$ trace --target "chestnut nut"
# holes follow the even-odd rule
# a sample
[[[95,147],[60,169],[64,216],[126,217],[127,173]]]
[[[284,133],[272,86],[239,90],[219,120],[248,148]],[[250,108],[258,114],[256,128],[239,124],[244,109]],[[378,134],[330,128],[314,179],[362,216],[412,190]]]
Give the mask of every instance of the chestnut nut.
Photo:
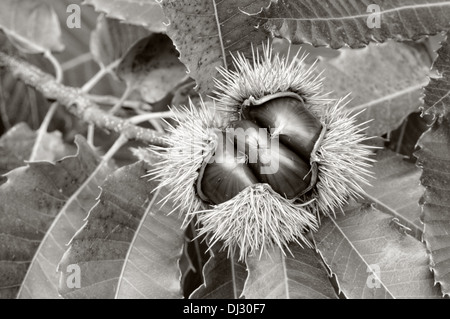
[[[322,124],[305,106],[301,98],[296,98],[289,94],[288,96],[266,97],[261,101],[253,101],[254,104],[242,107],[242,119],[230,123],[225,131],[221,132],[218,137],[218,145],[211,159],[205,161],[199,173],[199,177],[197,181],[197,193],[202,200],[217,205],[231,199],[247,187],[259,183],[265,183],[270,185],[274,191],[288,199],[294,199],[303,195],[314,186],[316,173],[317,165],[311,165],[311,154],[322,130]]]

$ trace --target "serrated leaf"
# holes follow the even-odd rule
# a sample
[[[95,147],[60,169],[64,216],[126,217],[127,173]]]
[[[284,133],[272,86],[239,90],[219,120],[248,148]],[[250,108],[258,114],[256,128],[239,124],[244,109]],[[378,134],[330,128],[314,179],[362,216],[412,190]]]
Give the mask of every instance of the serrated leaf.
[[[43,53],[47,51],[61,51],[65,48],[61,40],[61,30],[58,18],[52,7],[46,2],[30,0],[2,0],[0,4],[0,27],[6,34],[15,47],[23,52],[32,54]]]
[[[184,295],[187,299],[192,293],[192,292],[202,285],[202,271],[205,265],[208,261],[211,254],[207,251],[208,249],[204,236],[197,237],[197,233],[194,219],[186,229],[185,234],[185,241],[182,255],[179,262],[179,266],[181,273],[181,285],[183,289]]]
[[[61,63],[62,67],[67,71],[64,75],[64,84],[74,87],[81,87],[97,73],[98,69],[95,61],[91,60],[77,66],[76,71],[68,65],[79,60],[82,54],[85,58],[89,50],[89,41],[91,32],[95,27],[98,14],[94,12],[94,8],[86,6],[81,7],[80,16],[81,28],[67,28],[67,19],[72,20],[76,15],[67,11],[75,5],[81,5],[82,0],[44,0],[51,5],[55,11],[62,29],[61,39],[66,48],[63,52],[57,54],[57,58]],[[15,79],[9,72],[0,72],[0,87],[3,83],[6,111],[5,122],[13,125],[20,122],[27,122],[32,128],[37,129],[41,121],[47,113],[49,102],[36,90]],[[83,129],[79,121],[74,121],[74,117],[61,106],[54,117],[50,129],[57,129],[63,132],[64,136],[73,139],[74,132]],[[92,93],[99,94],[112,94],[114,89],[120,89],[120,84],[107,77],[97,85]],[[29,55],[26,60],[51,73],[54,69],[46,58],[40,55]],[[3,127],[0,123],[0,133]],[[41,1],[34,1],[34,3],[43,2]],[[2,41],[0,36],[0,47]],[[6,124],[5,127],[10,127]]]
[[[94,60],[86,61],[81,64],[77,64],[76,69],[70,66],[71,62],[76,62],[82,56],[86,56],[90,50],[90,40],[92,31],[96,29],[98,15],[92,6],[81,6],[82,0],[57,0],[59,1],[50,0],[51,4],[54,8],[60,20],[60,24],[63,26],[62,31],[62,39],[67,49],[58,55],[58,59],[61,63],[63,67],[68,69],[64,76],[64,84],[74,87],[81,87],[98,72],[97,64]],[[107,77],[98,83],[91,93],[95,94],[110,95],[116,92],[121,92],[122,88],[121,84],[111,78]],[[68,20],[73,23],[76,18],[80,18],[81,28],[71,28],[67,27]],[[80,16],[76,15],[76,11],[68,11],[68,9],[74,10],[74,5],[80,6]]]
[[[238,256],[232,256],[228,257],[228,251],[220,251],[220,245],[216,245],[211,250],[211,256],[203,268],[203,284],[198,289],[194,291],[190,297],[190,299],[237,299],[241,298],[243,289],[247,275],[246,267],[244,263],[238,261]]]
[[[96,29],[91,33],[90,49],[93,56],[97,63],[104,68],[117,60],[122,59],[131,47],[138,41],[150,35],[152,33],[143,27],[122,23],[118,20],[108,18],[101,14],[98,18]]]
[[[156,0],[85,0],[83,4],[93,5],[97,11],[104,12],[108,17],[122,20],[126,23],[135,25],[142,26],[153,32],[165,32],[167,27],[163,24],[166,22],[164,15],[160,6]]]
[[[4,174],[18,167],[25,165],[25,161],[29,159],[34,144],[36,139],[36,132],[31,130],[26,123],[19,123],[8,131],[7,133],[0,138],[0,175]],[[50,133],[46,133],[44,137],[45,142],[39,145],[36,161],[48,161],[52,162],[63,157],[73,153],[73,148],[63,143],[61,133],[57,131]]]
[[[363,49],[355,50],[348,49],[342,50],[339,57],[321,62],[319,68],[324,70],[324,86],[326,91],[333,91],[331,97],[340,98],[351,92],[351,100],[347,107],[355,112],[366,110],[357,117],[360,123],[372,120],[368,125],[366,133],[370,136],[380,136],[397,128],[410,113],[418,111],[421,105],[422,88],[427,84],[431,61],[424,46],[418,45],[414,46],[390,41],[384,44],[372,44]]]
[[[417,40],[426,35],[433,35],[439,32],[447,30],[450,26],[448,18],[450,14],[450,1],[440,0],[399,0],[393,1],[379,0],[361,1],[335,0],[314,1],[304,0],[275,0],[256,17],[261,18],[264,23],[264,28],[270,31],[273,36],[285,38],[296,44],[309,43],[315,46],[329,46],[333,48],[340,48],[347,45],[353,48],[360,48],[371,42],[383,42],[389,39],[402,40]]]
[[[399,224],[409,228],[408,233],[421,241],[423,226],[420,219],[421,211],[419,204],[419,200],[423,192],[423,190],[419,183],[420,171],[414,164],[406,161],[403,157],[394,152],[386,150],[380,150],[377,154],[375,163],[372,169],[375,179],[371,181],[372,186],[362,186],[366,193],[365,198],[369,203],[375,205],[376,208],[399,219]]]
[[[263,254],[262,258],[256,257],[247,258],[247,265],[249,274],[244,289],[243,294],[245,298],[254,299],[336,299],[336,294],[329,279],[326,267],[320,257],[315,251],[308,248],[303,248],[297,244],[291,244],[289,248],[293,254],[284,255],[281,250],[277,248],[267,254]]]
[[[446,116],[436,121],[432,128],[423,134],[418,143],[420,150],[415,153],[418,160],[418,164],[422,169],[421,183],[425,188],[421,201],[422,207],[422,217],[424,224],[424,234],[423,238],[430,253],[431,267],[435,275],[435,280],[441,284],[443,295],[450,295],[450,226],[450,199],[449,195],[450,191],[450,119]],[[445,94],[444,90],[441,94]]]
[[[450,42],[449,35],[447,32],[447,39],[440,44],[442,44],[441,48],[437,52],[438,56],[433,65],[433,69],[439,73],[440,77],[432,77],[425,89],[425,98],[424,113],[434,115],[443,116],[449,113],[450,107]]]
[[[369,205],[350,205],[335,219],[327,218],[323,221],[318,232],[314,234],[317,247],[325,262],[337,278],[339,288],[348,299],[360,299],[423,298],[440,298],[440,288],[434,285],[433,276],[428,266],[428,258],[424,244],[409,235],[397,227],[391,216],[383,213]]]
[[[231,67],[232,63],[230,53],[238,51],[251,56],[251,43],[259,45],[267,39],[267,35],[259,25],[258,20],[244,13],[243,9],[247,12],[257,12],[264,6],[269,5],[269,0],[256,1],[252,0],[231,0],[227,1],[205,0],[162,0],[161,4],[164,12],[170,23],[166,33],[171,37],[180,53],[180,59],[186,66],[190,72],[190,76],[196,80],[199,93],[211,93],[214,87],[214,83],[211,79],[218,76],[216,68],[220,66]]]
[[[54,164],[46,162],[33,162],[26,166],[15,169],[6,175],[8,180],[0,186],[0,257],[1,261],[0,266],[0,298],[14,298],[21,287],[22,297],[58,298],[56,287],[58,280],[56,273],[56,265],[64,251],[63,246],[70,238],[85,216],[85,212],[72,208],[68,210],[61,216],[63,225],[57,227],[51,226],[68,199],[86,179],[95,168],[99,160],[83,138],[77,136],[78,154],[63,159]],[[24,282],[30,264],[36,255],[36,269],[29,273],[28,281]],[[77,205],[84,206],[86,198],[80,196]],[[44,238],[49,241],[40,246]],[[47,233],[48,229],[52,229],[52,233]],[[96,192],[94,187],[90,192]]]
[[[412,155],[416,149],[416,145],[421,135],[429,128],[432,123],[432,117],[425,115],[421,115],[419,111],[411,114],[400,127],[390,133],[389,140],[386,146],[390,149],[399,153],[406,156],[411,162],[416,163],[416,158]]]
[[[177,262],[181,255],[184,238],[181,227],[182,219],[178,218],[178,212],[167,215],[173,209],[169,203],[161,207],[160,201],[168,191],[163,190],[152,193],[156,185],[143,177],[148,169],[143,162],[139,163],[121,168],[107,178],[98,201],[90,212],[86,223],[73,239],[60,264],[59,269],[61,277],[59,289],[62,296],[68,298],[181,298],[180,273]],[[69,265],[78,265],[81,270],[81,289],[66,284],[72,273],[65,271]]]
[[[177,89],[174,94],[171,105],[176,107],[181,106],[185,106],[189,105],[189,100],[190,98],[194,105],[199,105],[200,101],[200,96],[194,89],[196,85],[195,81],[192,80],[178,88]]]
[[[129,90],[135,90],[139,91],[143,99],[149,103],[154,103],[161,100],[180,83],[184,81],[186,77],[186,67],[178,60],[178,53],[169,37],[164,34],[153,34],[137,42],[126,54],[117,69],[117,75],[126,82]]]
[[[188,251],[189,249],[188,243],[185,238],[185,242],[183,246],[183,253],[179,261],[179,266],[181,274],[181,278],[180,280],[181,286],[183,290],[183,294],[185,297],[190,295],[192,291],[196,289],[200,284],[197,274],[197,270],[191,257]]]
[[[450,47],[448,33],[446,40],[442,42],[442,47],[438,51],[438,56],[435,62],[434,67],[442,77],[438,79],[432,79],[425,89],[425,113],[433,115],[436,119],[431,128],[420,137],[418,144],[420,149],[415,154],[418,160],[418,165],[422,170],[421,183],[425,188],[421,201],[422,209],[422,219],[424,223],[424,240],[430,254],[431,267],[435,275],[435,281],[441,284],[443,295],[450,295],[450,274],[449,270],[450,260],[450,239],[449,235],[450,223],[449,212],[450,203],[449,199],[450,171],[450,123],[448,114],[450,102],[448,98],[450,92],[448,66],[450,59]]]

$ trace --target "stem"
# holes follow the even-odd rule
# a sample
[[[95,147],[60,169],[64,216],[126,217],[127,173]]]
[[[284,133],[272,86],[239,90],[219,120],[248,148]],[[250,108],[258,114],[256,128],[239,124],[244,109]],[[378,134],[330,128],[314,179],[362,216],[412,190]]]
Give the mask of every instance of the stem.
[[[113,115],[119,111],[122,107],[122,105],[127,98],[128,98],[132,91],[128,85],[124,93],[121,98],[112,108],[108,113],[112,115]],[[95,131],[95,126],[92,124],[90,124],[88,130],[88,141],[93,147],[94,145]]]
[[[31,155],[29,159],[30,162],[38,160],[37,159],[38,151],[39,151],[39,147],[43,141],[44,137],[48,130],[49,125],[56,111],[59,106],[59,102],[54,102],[50,107],[38,131],[38,132],[32,151]]]
[[[67,71],[92,60],[92,54],[89,52],[78,56],[61,64],[61,67],[63,71]]]
[[[100,104],[114,105],[118,103],[119,100],[120,99],[114,96],[105,96],[101,95],[87,94],[86,96],[93,101]],[[128,101],[124,101],[122,106],[125,107],[137,110],[151,111],[152,110],[152,106],[146,102],[140,101],[126,100]]]
[[[396,149],[396,153],[400,153],[401,149],[401,148],[405,134],[406,128],[408,123],[408,119],[407,117],[402,125],[399,137],[397,143]]]
[[[25,87],[25,89],[28,99],[27,98],[29,109],[30,107],[31,118],[33,126],[32,128],[36,128],[37,129],[40,125],[39,117],[39,113],[37,103],[37,96],[35,91],[33,88]]]
[[[164,133],[165,132],[163,126],[161,124],[159,119],[154,119],[149,121],[153,126],[155,130],[161,133]]]
[[[50,107],[39,129],[29,160],[31,162],[36,160],[38,154],[39,148],[42,142],[50,124],[51,120],[56,112],[57,108],[58,108],[59,104],[58,102],[54,102]],[[61,83],[63,79],[63,71],[60,63],[59,62],[50,51],[45,51],[44,56],[53,64],[55,71],[56,75],[56,79],[55,79],[57,83]]]
[[[128,98],[132,92],[134,90],[129,86],[128,85],[125,91],[119,101],[113,106],[109,112],[111,114],[115,114],[121,109],[123,104]]]
[[[55,76],[56,80],[58,83],[62,83],[63,79],[63,71],[60,63],[50,51],[45,51],[44,55],[52,64],[55,70]]]
[[[129,121],[134,124],[139,124],[145,122],[150,122],[157,131],[161,133],[164,133],[165,131],[160,122],[158,121],[162,118],[167,117],[171,117],[174,115],[173,114],[170,110],[169,112],[149,113],[147,113],[133,117]]]
[[[145,114],[139,115],[132,117],[129,121],[134,124],[138,124],[144,122],[150,121],[155,119],[170,118],[175,116],[175,115],[172,111],[168,111],[166,112],[158,112]],[[180,117],[180,114],[177,114],[178,117]]]
[[[4,78],[0,77],[0,116],[2,120],[3,125],[6,131],[7,131],[11,128],[11,124],[9,120],[9,117],[7,112],[5,98],[3,94],[3,79]]]
[[[80,89],[75,88],[63,85],[55,81],[54,77],[44,72],[37,67],[19,58],[11,56],[0,51],[0,66],[6,67],[12,74],[16,78],[21,80],[26,84],[33,87],[44,95],[47,99],[54,100],[65,106],[67,110],[85,122],[95,124],[97,127],[122,134],[130,140],[137,140],[146,143],[165,147],[167,144],[164,138],[164,134],[152,130],[137,126],[129,121],[106,113],[95,103],[87,98]]]
[[[95,125],[91,124],[89,124],[87,134],[87,141],[89,145],[93,148],[95,148],[94,142],[95,138]]]
[[[106,67],[102,68],[98,71],[96,75],[95,75],[81,88],[81,92],[86,93],[87,93],[92,90],[105,75],[109,73],[116,67],[120,64],[120,60],[117,60]]]

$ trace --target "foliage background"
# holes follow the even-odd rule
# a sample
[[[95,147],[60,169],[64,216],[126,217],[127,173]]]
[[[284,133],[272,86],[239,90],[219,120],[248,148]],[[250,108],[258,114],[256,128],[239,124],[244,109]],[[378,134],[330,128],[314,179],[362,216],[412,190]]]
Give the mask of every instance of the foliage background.
[[[0,134],[0,226],[0,298],[183,298],[440,298],[449,294],[449,230],[450,129],[448,117],[450,52],[446,33],[449,28],[450,2],[434,0],[394,1],[320,1],[225,1],[203,0],[187,1],[121,0],[53,1],[3,0],[0,6],[0,66]],[[314,236],[317,250],[304,250],[292,244],[292,256],[276,250],[261,259],[251,257],[245,265],[196,237],[194,224],[183,230],[177,213],[167,215],[172,206],[158,204],[165,191],[152,193],[156,183],[141,178],[150,167],[139,160],[148,141],[130,139],[104,125],[114,116],[128,119],[155,134],[168,127],[161,119],[172,115],[166,106],[187,104],[187,96],[198,99],[194,86],[204,97],[211,92],[217,65],[231,66],[230,52],[241,51],[249,55],[252,47],[272,37],[276,51],[288,54],[288,38],[293,44],[290,53],[299,47],[310,53],[308,64],[318,58],[318,68],[323,71],[325,87],[332,97],[341,97],[351,92],[353,101],[347,106],[355,112],[366,109],[358,118],[362,122],[372,119],[367,134],[377,136],[376,144],[384,148],[376,153],[377,162],[373,168],[376,178],[359,202],[351,202],[336,218],[323,220],[320,230]],[[55,66],[48,57],[51,52],[65,73],[59,95],[37,85],[24,85],[23,69],[30,69],[26,61],[53,75]],[[101,113],[95,129],[88,117],[95,112],[79,114],[80,106],[62,102],[68,87],[81,88],[73,96],[88,98]],[[382,7],[381,28],[366,29],[366,7],[373,2]],[[74,3],[81,5],[81,29],[67,28],[67,6]],[[81,267],[81,288],[70,287],[69,265]],[[60,103],[53,116],[47,116],[55,100]],[[20,57],[18,67],[7,56]],[[51,87],[55,79],[39,78]]]

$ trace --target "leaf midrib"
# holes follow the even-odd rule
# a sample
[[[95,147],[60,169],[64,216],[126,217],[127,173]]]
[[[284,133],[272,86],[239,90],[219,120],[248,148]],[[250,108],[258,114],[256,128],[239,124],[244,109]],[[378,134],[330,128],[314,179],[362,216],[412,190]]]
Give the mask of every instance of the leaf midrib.
[[[42,248],[47,244],[47,241],[52,234],[54,228],[58,225],[60,220],[66,215],[69,208],[76,200],[91,182],[96,178],[98,174],[106,163],[105,159],[99,161],[97,166],[94,170],[75,192],[69,197],[64,205],[58,213],[47,231],[41,241],[32,259],[25,275],[22,281],[21,286],[17,294],[18,299],[22,294],[22,292],[27,282],[31,272],[34,266],[37,261],[38,257],[41,253]],[[68,158],[77,158],[80,154],[80,148],[76,155],[67,157]]]
[[[225,49],[223,41],[221,26],[218,13],[217,8],[216,0],[212,0],[212,4],[213,4],[215,20],[217,25],[218,32],[218,36],[222,53],[224,68],[227,69],[227,62],[226,58]]]
[[[289,280],[287,272],[286,259],[286,257],[280,249],[280,251],[282,264],[284,277],[285,279],[285,289],[286,299],[290,299],[289,284]]]
[[[234,299],[239,299],[240,295],[239,297],[237,291],[236,276],[234,255],[232,255],[230,259],[231,267],[232,282],[233,288],[233,293]]]
[[[353,244],[351,240],[350,240],[342,229],[337,223],[335,219],[331,218],[329,218],[336,228],[342,235],[344,240],[346,240],[349,245],[350,245],[352,249],[360,259],[367,267],[367,269],[369,268],[369,264],[367,263],[365,259],[356,248]],[[388,294],[394,299],[396,299],[394,295],[390,292],[387,286],[381,281],[381,277],[380,279],[374,271],[372,274],[378,281],[383,287]],[[338,283],[338,286],[340,286],[338,277],[336,275],[336,279]]]
[[[340,17],[327,17],[305,18],[295,18],[289,17],[291,18],[282,17],[278,18],[278,17],[273,18],[269,17],[265,17],[264,19],[269,21],[276,20],[280,20],[302,22],[330,21],[349,20],[353,19],[366,18],[374,14],[373,12],[357,15],[348,16]],[[450,2],[446,1],[437,3],[429,4],[425,4],[409,5],[401,7],[389,9],[384,11],[380,11],[380,15],[407,10],[413,10],[425,8],[436,7],[450,6]]]
[[[154,206],[162,188],[157,188],[148,206],[145,211],[137,228],[134,234],[132,241],[130,242],[128,250],[124,260],[120,275],[119,274],[117,288],[115,294],[114,299],[118,299],[121,288],[122,282],[125,278],[124,277],[125,272],[127,268],[128,262],[130,260],[130,256],[133,250],[134,245],[139,235],[140,231],[144,226],[147,217]]]
[[[404,89],[384,96],[359,105],[354,106],[349,108],[352,112],[356,112],[365,109],[378,105],[386,101],[391,101],[395,99],[414,92],[419,90],[426,86],[428,83],[428,81],[417,85],[413,85],[408,87]]]

